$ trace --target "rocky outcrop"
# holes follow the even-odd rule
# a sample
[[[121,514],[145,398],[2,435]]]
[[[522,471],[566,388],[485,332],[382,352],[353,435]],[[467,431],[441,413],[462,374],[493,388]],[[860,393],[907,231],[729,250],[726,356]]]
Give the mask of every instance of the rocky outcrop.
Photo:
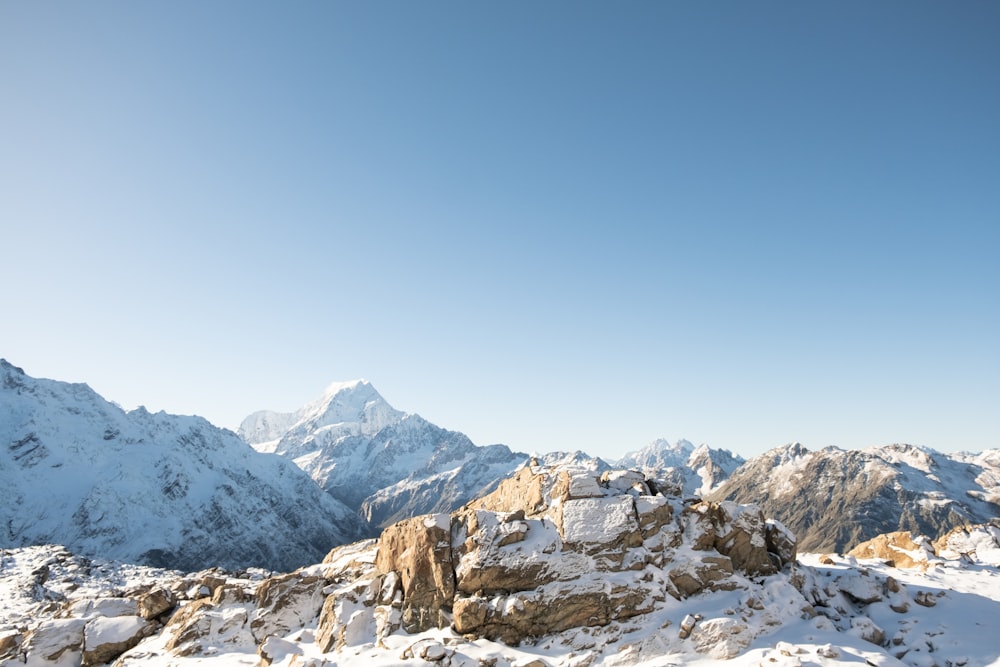
[[[374,569],[375,576],[399,582],[402,627],[411,632],[450,625],[461,634],[515,642],[576,627],[598,626],[644,614],[668,596],[682,598],[706,590],[738,588],[740,576],[771,575],[795,558],[794,538],[777,524],[768,523],[759,509],[728,503],[699,502],[685,505],[681,499],[655,495],[643,474],[627,471],[596,472],[528,466],[501,483],[495,491],[452,514],[417,517],[392,526],[382,534]],[[355,590],[352,600],[373,610],[378,606],[377,585],[367,591]],[[344,610],[326,615],[330,621],[346,618]],[[616,584],[608,586],[607,577],[614,573]],[[336,636],[339,631],[331,628],[324,636]]]
[[[934,550],[929,539],[923,536],[914,537],[907,531],[898,531],[877,536],[854,547],[847,554],[859,558],[874,558],[882,560],[891,565],[902,568],[926,568],[935,555]]]

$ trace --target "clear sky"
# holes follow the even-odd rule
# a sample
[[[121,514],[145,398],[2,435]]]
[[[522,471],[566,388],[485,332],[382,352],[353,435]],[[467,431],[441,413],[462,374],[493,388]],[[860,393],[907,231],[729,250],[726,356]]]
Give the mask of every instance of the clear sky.
[[[578,449],[613,458],[659,437],[686,438],[750,455],[797,439],[810,448],[911,442],[949,451],[1000,448],[1000,2],[356,2],[11,2],[0,2],[0,355],[36,376],[84,382],[120,404],[201,416],[230,429],[256,409],[293,410],[336,380],[367,377],[394,406],[469,435],[478,444],[501,442],[523,451]]]

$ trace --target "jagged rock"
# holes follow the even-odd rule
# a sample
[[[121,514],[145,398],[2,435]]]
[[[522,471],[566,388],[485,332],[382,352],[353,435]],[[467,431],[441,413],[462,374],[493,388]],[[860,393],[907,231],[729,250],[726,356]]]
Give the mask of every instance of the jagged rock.
[[[82,667],[105,664],[135,646],[145,637],[149,635],[153,628],[149,622],[138,616],[120,616],[116,617],[98,617],[90,620],[84,630]]]
[[[248,626],[249,616],[244,606],[217,607],[206,597],[183,606],[172,616],[162,631],[170,635],[164,646],[167,650],[180,657],[200,654],[205,644],[224,643],[251,645],[255,643]]]
[[[251,617],[250,626],[253,635],[259,643],[271,635],[284,636],[294,628],[306,625],[318,616],[324,603],[323,589],[328,582],[323,577],[294,573],[267,578],[257,589],[256,608]]]
[[[797,554],[797,541],[793,533],[778,521],[768,520],[766,524],[766,531],[765,535],[767,552],[777,557],[777,567],[781,568],[791,563],[795,562]]]
[[[694,644],[695,650],[715,659],[725,660],[735,657],[745,650],[751,643],[753,636],[746,624],[734,618],[713,618],[699,622],[690,632],[690,639]]]
[[[867,571],[860,573],[851,572],[840,576],[835,581],[836,588],[854,601],[861,604],[869,604],[883,600],[885,593],[885,582],[874,576],[868,575]]]
[[[259,646],[257,652],[261,659],[261,666],[266,667],[270,665],[274,662],[279,662],[290,656],[300,656],[304,654],[303,649],[294,642],[279,638],[274,636],[270,636]]]
[[[68,662],[77,662],[82,660],[82,650],[84,629],[87,623],[87,619],[75,618],[55,619],[43,621],[32,631],[28,633],[23,646],[24,652],[31,657],[55,662],[67,654],[72,655]]]
[[[555,551],[559,543],[559,535],[554,526],[537,519],[530,520],[510,521],[511,513],[499,514],[481,510],[465,510],[457,512],[452,533],[454,542],[453,557],[457,591],[465,594],[482,593],[491,594],[530,589],[558,579],[559,572],[552,560],[537,558],[533,551],[525,552],[516,547],[530,532],[533,544],[542,541],[550,551]],[[511,533],[519,533],[522,537],[518,540],[506,539]]]
[[[173,593],[167,589],[161,588],[156,588],[141,595],[138,600],[138,613],[143,619],[150,620],[160,617],[173,609],[176,605],[176,599]]]
[[[403,593],[402,616],[403,627],[409,632],[420,632],[433,627],[446,627],[449,621],[442,612],[451,606],[455,591],[455,576],[452,567],[451,530],[451,520],[448,514],[438,514],[411,518],[390,526],[382,534],[375,566],[378,573],[383,574],[394,572],[400,577]]]
[[[134,616],[138,614],[138,604],[135,600],[128,598],[111,597],[107,598],[85,599],[70,603],[63,612],[63,616],[74,618],[84,618]]]
[[[926,537],[913,538],[909,532],[903,531],[898,531],[890,533],[879,535],[858,545],[849,551],[848,555],[858,558],[884,560],[890,565],[901,568],[927,567],[929,559],[934,556],[934,551]]]
[[[995,566],[1000,566],[1000,519],[993,519],[990,524],[956,527],[933,543],[934,550],[939,557],[948,558],[960,558],[968,562],[979,562]]]
[[[730,590],[740,585],[733,573],[757,576],[775,572],[781,564],[795,560],[794,538],[775,524],[768,524],[759,510],[730,503],[699,503],[680,512],[681,500],[642,494],[651,488],[635,473],[607,474],[600,478],[592,470],[559,470],[524,468],[494,492],[449,515],[430,515],[399,522],[383,532],[370,572],[356,554],[345,553],[327,558],[353,570],[358,576],[328,594],[321,611],[316,640],[323,652],[381,639],[400,625],[410,633],[449,625],[465,636],[498,639],[511,644],[575,628],[603,626],[650,612],[669,594],[679,598],[704,590]],[[740,634],[724,623],[708,626],[712,632],[725,626],[730,635]],[[612,585],[601,573],[617,573]],[[768,530],[770,535],[774,556],[768,549]],[[727,639],[731,647],[743,639]]]
[[[479,509],[496,512],[513,512],[519,510],[525,512],[525,516],[532,516],[543,511],[547,508],[543,486],[544,476],[534,473],[531,466],[521,468],[512,476],[501,481],[496,490],[486,496],[473,501],[465,505],[469,509]]]
[[[316,643],[324,653],[350,646],[356,643],[369,641],[369,626],[374,617],[366,613],[368,608],[374,604],[371,594],[371,582],[363,582],[344,590],[340,590],[328,596],[323,603],[317,628]]]
[[[886,636],[884,630],[877,625],[869,618],[865,616],[851,617],[851,627],[862,639],[878,646],[886,646]]]
[[[0,659],[13,657],[18,651],[23,641],[23,636],[18,630],[5,630],[0,632]]]

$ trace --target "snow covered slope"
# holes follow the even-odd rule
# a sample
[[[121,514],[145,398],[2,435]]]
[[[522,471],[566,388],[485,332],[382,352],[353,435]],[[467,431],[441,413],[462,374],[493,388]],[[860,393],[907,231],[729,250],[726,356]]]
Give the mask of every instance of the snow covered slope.
[[[709,448],[706,444],[696,447],[691,442],[682,439],[673,444],[665,439],[657,439],[641,450],[628,453],[616,463],[616,467],[641,471],[687,496],[707,494],[727,479],[745,460],[727,450]]]
[[[772,450],[747,462],[709,497],[744,502],[753,501],[797,534],[801,548],[811,551],[843,551],[880,533],[904,530],[936,537],[955,527],[970,523],[981,523],[1000,515],[1000,450],[988,450],[980,454],[945,454],[926,448],[902,444],[846,451],[833,447],[811,452],[798,443]]]
[[[274,452],[293,460],[333,497],[359,512],[377,529],[405,517],[430,512],[451,510],[492,487],[526,461],[527,455],[513,452],[503,444],[477,448],[464,434],[443,429],[414,414],[407,414],[393,409],[369,382],[359,380],[332,384],[320,397],[293,413],[257,412],[246,418],[239,428],[240,435],[259,451]]]
[[[0,547],[10,547],[61,542],[80,554],[182,569],[194,569],[215,565],[233,568],[257,566],[288,570],[319,558],[332,546],[356,539],[363,533],[363,524],[351,510],[319,490],[298,468],[283,458],[256,452],[233,433],[213,426],[202,418],[150,413],[143,408],[127,412],[105,400],[86,385],[34,378],[0,359]]]

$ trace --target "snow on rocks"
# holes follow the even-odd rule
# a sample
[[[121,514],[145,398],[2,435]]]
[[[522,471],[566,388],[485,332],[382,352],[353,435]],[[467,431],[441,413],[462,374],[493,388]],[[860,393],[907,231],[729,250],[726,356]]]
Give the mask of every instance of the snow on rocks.
[[[555,491],[560,478],[539,466],[520,476],[521,490],[535,489],[535,502],[517,507],[518,488],[510,484],[502,498],[488,496],[451,515],[423,516],[398,525],[382,539],[338,547],[321,563],[287,574],[209,571],[184,575],[78,559],[58,548],[3,551],[0,584],[0,666],[113,664],[117,667],[220,666],[329,667],[358,664],[395,665],[613,667],[688,664],[699,667],[874,665],[988,665],[1000,661],[1000,649],[982,638],[1000,635],[1000,577],[992,566],[974,562],[960,552],[928,570],[893,568],[880,559],[805,555],[795,560],[762,559],[775,529],[752,508],[637,494],[635,484],[607,485],[592,471],[573,473],[593,475],[603,495],[580,500]],[[596,499],[593,511],[615,513],[631,499],[630,528],[608,543],[600,530],[592,542],[574,543],[564,540],[567,504]],[[979,541],[990,531],[971,527],[966,534]],[[103,645],[108,655],[92,653]],[[607,518],[592,516],[595,526]]]

